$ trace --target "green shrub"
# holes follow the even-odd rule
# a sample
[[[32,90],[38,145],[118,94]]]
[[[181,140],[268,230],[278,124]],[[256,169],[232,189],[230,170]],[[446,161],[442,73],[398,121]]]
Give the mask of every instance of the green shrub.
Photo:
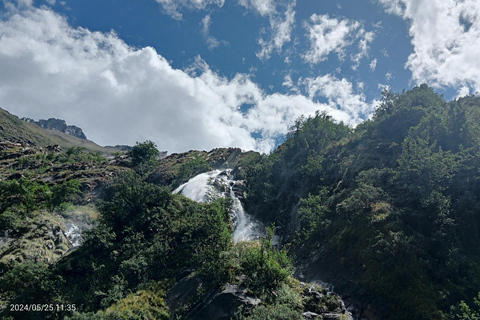
[[[281,304],[279,305],[265,306],[261,305],[255,308],[248,317],[242,319],[246,320],[303,320],[302,312],[294,309],[289,305]]]
[[[268,228],[269,237],[260,240],[260,243],[247,243],[237,244],[240,251],[240,261],[241,271],[245,276],[245,282],[254,295],[264,295],[268,298],[272,296],[274,290],[285,284],[292,271],[292,263],[285,249],[279,250],[272,247],[273,228]]]
[[[149,140],[141,143],[137,142],[135,146],[127,153],[131,158],[133,168],[138,174],[145,175],[155,169],[158,164],[157,159],[160,153],[156,147],[155,143]]]
[[[175,188],[179,186],[183,183],[187,181],[191,178],[201,173],[206,172],[212,170],[211,166],[202,156],[198,154],[194,154],[189,161],[182,164],[178,170],[176,178],[172,184],[172,187]]]

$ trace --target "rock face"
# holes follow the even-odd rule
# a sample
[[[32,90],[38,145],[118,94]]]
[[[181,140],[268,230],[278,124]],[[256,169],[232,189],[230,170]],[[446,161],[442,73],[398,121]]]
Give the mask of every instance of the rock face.
[[[28,260],[38,262],[43,261],[49,263],[53,262],[66,253],[72,245],[65,235],[62,225],[50,215],[42,215],[33,219],[27,218],[24,223],[29,226],[29,231],[19,238],[11,238],[9,242],[0,247],[0,275],[10,268],[15,264]]]
[[[247,287],[243,285],[235,285],[227,284],[224,289],[218,289],[205,299],[199,306],[198,311],[194,310],[193,314],[188,319],[197,320],[226,320],[231,319],[234,317],[240,306],[247,308],[252,308],[259,304],[261,300],[257,298],[251,298],[246,295]]]
[[[159,162],[159,166],[148,178],[147,182],[163,185],[170,185],[175,179],[181,166],[189,162],[192,158],[197,157],[203,158],[211,167],[211,169],[220,169],[220,170],[229,168],[232,169],[236,166],[239,160],[247,153],[242,152],[240,148],[220,148],[209,151],[197,151],[193,150],[183,153],[174,153],[167,156],[164,152]]]
[[[312,254],[308,257],[297,257],[297,260],[295,276],[303,281],[312,282],[321,282],[326,279],[331,286],[331,289],[343,297],[342,301],[343,309],[352,314],[354,320],[364,320],[375,319],[369,310],[372,309],[371,303],[373,299],[359,284],[357,279],[361,278],[361,270],[355,269],[350,266],[343,265],[339,262],[341,259],[335,251],[325,248],[321,248],[314,254]],[[380,319],[390,319],[386,313],[376,310],[377,314],[381,315]],[[333,314],[328,317],[323,315],[324,319],[336,319]],[[312,291],[311,293],[316,299],[320,298],[317,293]]]
[[[45,129],[63,132],[81,139],[87,139],[86,135],[83,133],[82,129],[76,126],[72,125],[67,125],[65,120],[58,119],[54,118],[50,118],[47,120],[41,119],[38,121],[28,118],[22,118],[21,120],[28,122],[33,123]]]
[[[174,313],[183,306],[193,303],[195,305],[188,314],[187,319],[192,320],[226,320],[234,318],[240,306],[247,309],[252,308],[260,304],[261,300],[257,298],[248,297],[246,293],[248,289],[244,284],[236,285],[227,284],[221,288],[215,289],[209,292],[203,297],[198,296],[199,289],[204,285],[203,281],[196,277],[185,276],[174,285],[167,294],[167,303],[170,310]]]

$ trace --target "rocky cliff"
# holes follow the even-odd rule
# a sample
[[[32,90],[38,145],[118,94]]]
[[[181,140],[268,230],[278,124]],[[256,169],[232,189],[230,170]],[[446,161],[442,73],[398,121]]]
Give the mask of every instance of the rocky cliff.
[[[65,120],[58,119],[54,118],[50,118],[47,120],[41,119],[38,121],[33,120],[32,118],[25,118],[20,119],[27,122],[33,123],[45,129],[57,131],[61,132],[77,137],[81,139],[88,139],[82,130],[82,129],[74,125],[67,125]]]

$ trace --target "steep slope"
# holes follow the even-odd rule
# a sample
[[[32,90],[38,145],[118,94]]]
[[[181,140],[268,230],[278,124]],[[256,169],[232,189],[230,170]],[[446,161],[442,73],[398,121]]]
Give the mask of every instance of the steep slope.
[[[65,149],[73,147],[83,147],[92,151],[96,151],[107,154],[121,151],[120,149],[111,147],[104,148],[89,140],[83,139],[55,130],[47,130],[33,123],[20,120],[19,118],[0,108],[0,140],[5,140],[17,142],[22,142],[26,144],[42,147],[57,145]]]
[[[248,211],[267,221],[275,222],[287,243],[291,241],[297,258],[298,274],[308,278],[334,282],[338,288],[358,287],[355,294],[365,303],[365,310],[372,318],[393,319],[444,319],[449,315],[451,307],[466,299],[471,305],[480,287],[480,214],[480,174],[478,170],[480,163],[480,98],[471,96],[447,103],[429,87],[423,85],[401,94],[384,92],[382,104],[373,119],[360,125],[354,130],[331,121],[328,116],[320,114],[309,119],[299,119],[289,134],[286,142],[268,157],[258,157],[245,165],[247,183],[245,203]]]

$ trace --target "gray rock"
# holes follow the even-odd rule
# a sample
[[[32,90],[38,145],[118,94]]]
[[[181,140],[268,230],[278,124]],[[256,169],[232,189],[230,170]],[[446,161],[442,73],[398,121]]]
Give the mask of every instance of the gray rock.
[[[199,306],[198,311],[194,310],[194,313],[189,316],[189,319],[194,320],[227,320],[233,318],[241,305],[246,308],[251,308],[256,306],[262,301],[259,299],[246,296],[247,287],[243,285],[233,285],[227,284],[224,290],[218,289],[205,299]]]
[[[83,133],[82,129],[76,126],[72,125],[67,125],[65,121],[60,119],[52,118],[47,119],[49,120],[40,119],[38,122],[30,118],[21,118],[21,120],[28,122],[33,123],[45,129],[57,131],[61,132],[77,137],[81,139],[87,139],[86,135]]]
[[[311,312],[310,311],[302,313],[302,316],[306,319],[313,319],[319,316],[317,313]]]
[[[342,314],[336,313],[327,313],[323,314],[323,320],[353,320],[353,317],[347,312]]]
[[[199,278],[191,278],[185,277],[176,283],[173,287],[167,294],[167,304],[169,309],[173,311],[185,305],[195,298],[199,289],[203,283]]]

